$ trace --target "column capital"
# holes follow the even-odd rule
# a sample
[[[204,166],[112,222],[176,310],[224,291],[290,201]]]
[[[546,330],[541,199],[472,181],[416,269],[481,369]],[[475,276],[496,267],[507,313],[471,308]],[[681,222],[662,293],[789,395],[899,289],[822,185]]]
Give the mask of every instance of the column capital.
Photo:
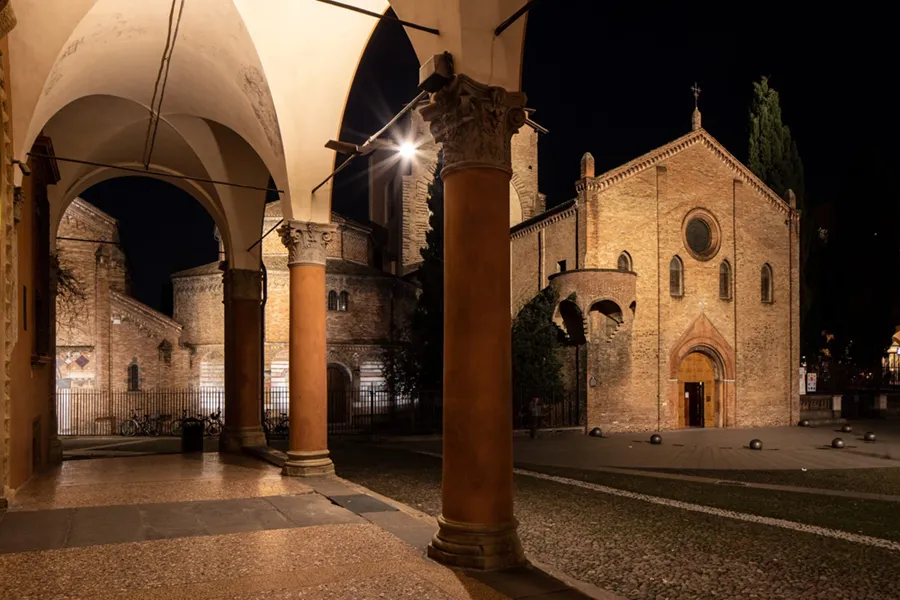
[[[262,277],[261,272],[257,270],[224,268],[223,271],[223,283],[227,292],[226,297],[226,301],[231,300],[261,300],[261,291]]]
[[[278,229],[282,242],[289,251],[288,266],[303,265],[325,265],[328,246],[334,241],[337,231],[337,226],[333,224],[325,224],[290,220]]]
[[[525,105],[526,97],[523,92],[509,92],[500,87],[484,85],[465,75],[456,75],[451,83],[444,89],[432,95],[430,103],[420,110],[425,121],[430,122],[430,129],[435,141],[443,144],[444,164],[443,172],[469,167],[482,167],[495,168],[511,173],[511,138],[526,121]]]

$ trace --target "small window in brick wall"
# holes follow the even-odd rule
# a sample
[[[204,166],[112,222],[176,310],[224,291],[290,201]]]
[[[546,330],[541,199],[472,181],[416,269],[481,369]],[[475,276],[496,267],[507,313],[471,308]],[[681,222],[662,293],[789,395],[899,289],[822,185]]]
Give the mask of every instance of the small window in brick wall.
[[[327,301],[327,309],[330,311],[334,311],[338,310],[338,296],[336,290],[332,290],[328,292]]]
[[[133,392],[140,390],[140,371],[135,357],[132,363],[128,367],[128,391]]]
[[[167,365],[171,365],[173,348],[171,344],[167,340],[163,340],[158,347],[159,360]]]
[[[345,312],[349,311],[349,293],[346,291],[342,291],[339,296],[338,303],[338,311]]]

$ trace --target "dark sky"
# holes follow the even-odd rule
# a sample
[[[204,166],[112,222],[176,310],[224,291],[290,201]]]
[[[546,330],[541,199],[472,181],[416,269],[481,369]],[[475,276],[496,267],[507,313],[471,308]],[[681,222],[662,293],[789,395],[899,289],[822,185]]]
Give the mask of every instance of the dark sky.
[[[540,186],[550,206],[573,197],[580,157],[586,150],[594,153],[599,171],[614,167],[689,131],[693,99],[690,88],[696,80],[703,90],[700,101],[704,127],[741,160],[746,158],[748,109],[753,81],[765,74],[780,93],[785,122],[790,126],[805,165],[809,211],[830,228],[827,260],[819,266],[831,279],[818,300],[829,329],[878,355],[900,319],[897,306],[900,237],[896,231],[900,194],[892,172],[900,155],[894,142],[900,129],[890,75],[896,50],[889,20],[863,10],[791,9],[784,3],[754,3],[739,10],[675,3],[660,8],[644,3],[609,3],[596,0],[543,0],[530,12],[522,80],[537,122],[550,129],[540,145]],[[121,219],[123,240],[134,270],[138,298],[154,307],[171,310],[162,287],[169,271],[215,259],[211,221],[197,204],[173,187],[164,188],[138,180],[124,180],[84,194],[93,201],[115,203],[116,210],[104,208]],[[381,22],[367,49],[351,92],[342,138],[360,143],[417,94],[417,61],[403,30],[394,23]],[[364,160],[335,180],[334,209],[358,220],[367,217]],[[169,258],[145,248],[159,248],[159,229],[146,226],[146,215],[129,208],[126,199],[144,193],[141,187],[152,185],[154,202],[173,208],[168,226],[168,241],[176,249]]]

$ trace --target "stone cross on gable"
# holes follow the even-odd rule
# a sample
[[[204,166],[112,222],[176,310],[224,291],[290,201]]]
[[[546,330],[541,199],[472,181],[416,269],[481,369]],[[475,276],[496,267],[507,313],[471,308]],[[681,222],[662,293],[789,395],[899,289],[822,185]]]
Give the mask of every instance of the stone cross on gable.
[[[699,96],[702,90],[699,88],[697,83],[695,82],[691,88],[692,91],[694,95],[695,101],[695,109],[696,107],[697,109],[698,105]]]

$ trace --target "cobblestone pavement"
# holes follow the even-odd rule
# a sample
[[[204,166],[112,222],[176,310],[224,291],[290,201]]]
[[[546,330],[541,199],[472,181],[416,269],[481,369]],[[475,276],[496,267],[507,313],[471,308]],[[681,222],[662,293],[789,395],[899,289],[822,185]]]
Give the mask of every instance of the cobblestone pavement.
[[[648,503],[536,478],[516,476],[516,514],[520,521],[520,534],[528,556],[579,579],[636,600],[788,598],[869,599],[900,599],[900,553],[841,540]],[[440,461],[435,458],[372,445],[344,444],[333,448],[339,475],[435,516],[440,510]]]

